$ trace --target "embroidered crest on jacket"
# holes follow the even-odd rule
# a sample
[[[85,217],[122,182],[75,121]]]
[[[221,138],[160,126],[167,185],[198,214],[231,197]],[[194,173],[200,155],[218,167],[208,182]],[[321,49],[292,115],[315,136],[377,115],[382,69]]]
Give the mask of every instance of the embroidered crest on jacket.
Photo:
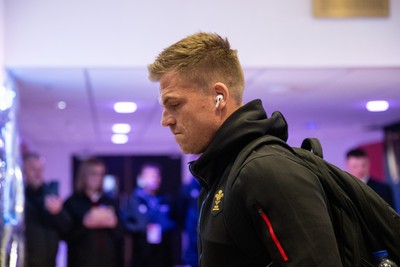
[[[220,210],[220,206],[219,206],[222,199],[224,195],[223,191],[221,190],[219,190],[217,194],[215,196],[214,201],[214,205],[212,210],[214,211],[218,211]]]

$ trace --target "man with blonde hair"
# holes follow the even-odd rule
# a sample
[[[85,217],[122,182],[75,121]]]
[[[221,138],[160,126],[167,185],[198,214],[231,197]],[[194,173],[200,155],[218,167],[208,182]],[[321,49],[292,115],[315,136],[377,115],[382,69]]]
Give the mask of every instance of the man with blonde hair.
[[[160,53],[154,62],[148,66],[150,79],[160,83],[160,101],[163,107],[161,123],[170,129],[182,151],[189,154],[201,154],[199,158],[190,164],[190,170],[203,186],[199,198],[199,221],[198,225],[199,241],[199,267],[226,266],[260,267],[271,266],[341,266],[340,257],[323,190],[316,176],[309,170],[296,163],[287,149],[279,146],[261,145],[248,156],[237,175],[229,175],[237,157],[246,146],[259,138],[269,135],[286,141],[288,136],[286,121],[280,113],[274,113],[268,118],[260,100],[254,100],[244,105],[242,99],[244,88],[244,74],[235,49],[231,49],[228,40],[214,33],[199,32],[189,36],[170,46]]]

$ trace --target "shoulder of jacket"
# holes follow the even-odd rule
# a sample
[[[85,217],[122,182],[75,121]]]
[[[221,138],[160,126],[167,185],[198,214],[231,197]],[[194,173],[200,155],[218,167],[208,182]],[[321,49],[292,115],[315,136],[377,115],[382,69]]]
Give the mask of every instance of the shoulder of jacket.
[[[272,163],[270,164],[266,164],[265,167],[275,167],[273,163],[276,160],[282,160],[282,158],[289,158],[295,155],[292,154],[292,153],[285,148],[279,145],[271,144],[266,144],[258,147],[250,152],[247,156],[241,163],[237,161],[237,164],[241,164],[240,169],[247,167],[252,163],[259,161],[264,161]]]
[[[242,179],[247,179],[246,173],[254,173],[262,175],[269,173],[270,177],[275,176],[282,171],[287,171],[287,168],[291,168],[295,169],[298,165],[295,158],[296,156],[287,149],[279,145],[271,144],[263,145],[258,147],[247,155],[247,157],[240,161],[235,163],[230,172],[229,177],[230,182],[232,186]],[[239,183],[242,185],[247,183]]]

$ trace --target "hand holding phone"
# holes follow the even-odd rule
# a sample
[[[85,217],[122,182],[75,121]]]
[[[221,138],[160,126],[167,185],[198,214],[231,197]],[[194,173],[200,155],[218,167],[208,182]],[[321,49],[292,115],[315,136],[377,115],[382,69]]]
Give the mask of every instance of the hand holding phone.
[[[63,204],[61,199],[58,196],[54,195],[46,195],[45,198],[45,206],[49,213],[54,215],[60,213],[62,209]]]
[[[51,181],[47,184],[45,186],[45,195],[53,195],[58,196],[59,187],[59,183],[60,182],[52,180],[54,181]]]

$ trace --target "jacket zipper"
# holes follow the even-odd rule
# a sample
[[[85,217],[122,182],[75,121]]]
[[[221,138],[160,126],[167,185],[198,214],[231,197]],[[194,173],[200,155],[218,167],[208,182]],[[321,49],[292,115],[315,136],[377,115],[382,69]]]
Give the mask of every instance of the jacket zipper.
[[[201,236],[200,237],[201,231],[201,220],[203,212],[203,208],[209,196],[211,191],[209,189],[207,193],[207,194],[201,205],[198,218],[198,238],[199,242],[198,243],[200,247],[199,248],[199,266],[201,266],[202,254],[203,250],[202,248],[203,246]]]
[[[189,167],[189,169],[192,174],[200,183],[207,191],[207,195],[206,196],[202,202],[202,204],[201,204],[198,216],[197,226],[198,246],[199,255],[198,256],[198,262],[199,266],[201,266],[203,247],[202,241],[200,233],[201,233],[201,220],[203,212],[203,208],[209,196],[211,191],[207,182],[207,180],[199,176],[195,175],[193,170],[192,167],[194,165],[190,164]]]
[[[267,227],[272,240],[277,248],[281,256],[285,262],[288,261],[288,257],[286,253],[278,239],[275,233],[271,223],[268,217],[262,209],[260,205],[257,202],[254,206],[257,211],[266,225]]]

